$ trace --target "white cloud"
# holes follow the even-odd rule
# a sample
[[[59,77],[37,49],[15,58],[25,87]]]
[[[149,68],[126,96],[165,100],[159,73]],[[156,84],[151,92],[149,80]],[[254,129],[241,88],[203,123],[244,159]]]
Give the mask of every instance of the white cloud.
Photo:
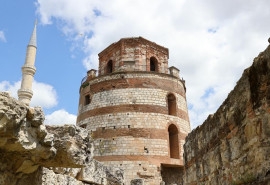
[[[30,103],[31,106],[40,106],[43,108],[51,108],[57,105],[57,96],[56,92],[52,86],[47,84],[35,81],[33,83],[33,96]],[[12,83],[7,81],[4,81],[0,82],[0,91],[6,91],[10,92],[11,96],[17,98],[17,92],[20,87],[21,83],[21,81],[19,81]]]
[[[0,82],[0,91],[5,91],[9,92],[12,97],[17,97],[17,92],[20,87],[21,82],[20,81],[13,83],[13,84],[8,81],[4,81]]]
[[[76,122],[76,120],[77,116],[72,114],[70,114],[66,111],[63,109],[55,111],[51,114],[45,116],[45,124],[52,125],[58,125],[71,124],[75,124]]]
[[[72,38],[74,42],[82,42],[81,49],[85,52],[86,56],[83,63],[86,68],[97,68],[98,62],[98,58],[97,54],[110,44],[124,37],[134,37],[141,36],[169,48],[170,52],[169,64],[178,67],[181,71],[181,75],[186,80],[187,92],[187,98],[189,105],[190,120],[193,128],[204,121],[209,113],[214,113],[218,106],[221,104],[240,77],[243,70],[250,65],[254,57],[262,50],[266,47],[269,35],[270,25],[266,22],[270,17],[269,4],[268,0],[255,1],[233,0],[222,1],[208,0],[204,1],[196,0],[173,0],[169,1],[161,0],[140,0],[134,1],[128,0],[124,1],[120,0],[106,0],[102,1],[96,0],[89,1],[81,0],[38,0],[37,7],[43,24],[52,24],[57,23],[69,39]],[[208,89],[215,89],[208,97],[203,96]]]
[[[44,108],[50,108],[55,107],[58,103],[57,98],[57,94],[53,86],[52,86],[48,84],[43,83],[34,81],[33,86],[33,96],[31,101],[31,105],[34,106],[40,106]]]
[[[6,40],[4,32],[0,30],[0,41],[5,42],[6,42]]]
[[[50,85],[43,83],[35,81],[33,83],[33,96],[30,105],[34,107],[35,106],[39,106],[47,109],[55,107],[57,104],[57,95],[55,89]],[[75,124],[76,122],[76,115],[70,114],[66,111],[62,109],[56,111],[51,114],[45,116],[45,124],[54,124],[58,125],[67,124]],[[9,92],[11,96],[17,98],[17,92],[20,87],[21,83],[21,81],[19,81],[12,83],[8,81],[4,81],[0,82],[0,91],[5,91]]]

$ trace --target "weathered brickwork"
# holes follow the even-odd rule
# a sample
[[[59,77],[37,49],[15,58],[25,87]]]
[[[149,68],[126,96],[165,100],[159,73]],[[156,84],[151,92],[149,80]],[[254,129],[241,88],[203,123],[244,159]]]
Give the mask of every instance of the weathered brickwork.
[[[108,128],[110,129],[102,127],[95,131],[90,131],[95,138],[101,138],[105,139],[125,136],[129,136],[135,138],[142,138],[155,139],[159,139],[168,140],[168,131],[167,129],[163,129],[145,128]],[[180,132],[179,135],[179,141],[184,140],[186,134]]]
[[[103,115],[108,114],[108,116],[111,116],[115,114],[120,112],[122,113],[126,113],[127,116],[128,114],[133,112],[136,113],[139,111],[145,113],[153,113],[163,115],[167,115],[168,113],[168,108],[166,107],[156,106],[144,104],[122,104],[124,105],[112,106],[105,107],[93,109],[82,113],[77,119],[77,122],[80,123],[86,119],[93,116],[99,115]],[[180,118],[188,122],[189,119],[188,116],[187,112],[184,111],[180,109],[176,110],[176,115]]]
[[[127,88],[129,89],[119,89],[100,92],[93,95],[92,98],[91,105],[90,103],[87,107],[86,105],[81,112],[82,113],[85,111],[94,109],[102,107],[114,106],[124,104],[144,104],[156,106],[161,106],[165,107],[167,106],[166,97],[169,92],[157,89],[132,88]],[[175,94],[176,96],[178,109],[185,110],[187,106],[186,104],[186,100],[182,96]]]
[[[123,88],[132,87],[132,85],[136,86],[137,87],[151,88],[155,87],[161,89],[167,89],[165,90],[171,89],[184,96],[185,94],[183,81],[176,77],[166,73],[156,73],[145,71],[138,71],[134,72],[130,71],[131,72],[119,72],[113,73],[109,75],[98,76],[97,78],[91,79],[92,80],[87,82],[91,86],[91,90],[93,89],[94,92],[100,91],[102,87],[105,90],[109,90],[112,88]],[[95,84],[100,84],[100,86],[95,87]],[[109,83],[109,89],[103,87],[107,87]],[[180,86],[180,88],[174,88],[177,87]],[[167,84],[169,82],[172,84]]]
[[[150,65],[148,62],[152,56],[153,57],[160,59],[156,62],[158,63],[157,68],[157,72],[167,73],[168,69],[168,49],[158,45],[141,37],[137,38],[128,38],[122,39],[116,43],[114,43],[109,46],[99,54],[99,74],[103,75],[107,73],[106,65],[109,60],[111,60],[113,64],[113,71],[119,71],[123,70],[126,71],[130,70],[143,71],[150,71]]]
[[[126,88],[137,89],[135,88],[141,89],[145,89],[145,90],[149,89],[149,91],[154,91],[158,89],[160,91],[175,93],[180,96],[186,101],[185,92],[185,87],[183,81],[170,75],[166,74],[153,73],[145,72],[139,72],[133,73],[135,72],[123,73],[114,73],[110,75],[103,76],[95,78],[85,82],[81,87],[81,95],[79,104],[84,105],[84,95],[89,94],[92,96],[101,92],[113,90],[120,90],[123,92]],[[79,113],[84,111],[82,106],[79,106]],[[90,99],[94,99],[93,97]]]
[[[164,114],[154,113],[132,112],[121,112],[119,113],[101,115],[90,117],[82,121],[77,123],[78,125],[82,125],[87,124],[88,130],[94,131],[98,128],[102,128],[102,127],[106,129],[111,128],[118,128],[116,129],[123,128],[143,128],[158,129],[162,129],[167,128],[170,123],[178,123],[179,128],[181,133],[188,134],[190,130],[190,127],[189,122],[178,117],[168,115]],[[88,124],[86,123],[90,123],[92,124]]]
[[[190,127],[188,115],[185,91],[185,82],[179,78],[179,70],[174,67],[168,68],[168,49],[140,37],[134,38],[122,39],[118,42],[111,45],[99,54],[99,73],[97,77],[94,70],[90,70],[87,77],[83,80],[80,89],[80,93],[79,108],[77,120],[77,125],[86,128],[90,131],[94,140],[94,158],[106,164],[110,164],[124,169],[125,184],[130,184],[131,180],[140,178],[144,180],[145,185],[151,184],[155,185],[161,183],[162,179],[160,170],[162,165],[180,168],[183,164],[183,146],[186,135],[190,132]],[[179,182],[176,179],[172,182]]]
[[[91,93],[94,93],[93,94],[98,92],[103,91],[114,89],[133,88],[151,88],[162,89],[168,91],[175,92],[183,96],[185,96],[185,92],[183,87],[183,83],[173,76],[166,74],[155,75],[155,73],[149,72],[141,72],[137,71],[139,72],[129,72],[128,74],[125,72],[119,72],[112,74],[108,77],[109,76],[101,76],[91,81],[89,81],[88,87],[92,86],[91,87]],[[87,94],[89,90],[90,92],[90,88],[88,89],[84,87],[83,89]],[[176,87],[180,86],[183,88],[178,88]]]
[[[111,166],[115,168],[120,168],[124,170],[125,172],[125,178],[128,179],[140,178],[144,179],[144,184],[151,185],[159,185],[162,180],[160,172],[161,170],[159,165],[152,164],[147,161],[143,160],[143,161],[138,160],[136,161],[120,161],[122,162],[114,161],[108,161],[102,162],[105,164],[109,166]],[[126,183],[129,184],[131,183]]]
[[[136,138],[127,136],[123,141],[123,138],[121,137],[109,139],[96,139],[94,142],[95,151],[94,152],[94,156],[116,155],[153,155],[166,156],[168,155],[167,144],[167,140],[157,139]]]

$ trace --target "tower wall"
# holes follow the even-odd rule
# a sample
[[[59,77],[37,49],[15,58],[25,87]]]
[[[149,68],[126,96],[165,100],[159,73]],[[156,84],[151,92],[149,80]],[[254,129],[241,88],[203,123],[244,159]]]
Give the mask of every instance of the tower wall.
[[[113,71],[150,71],[150,58],[153,57],[158,58],[156,69],[157,72],[166,73],[168,72],[168,49],[164,47],[160,46],[141,37],[137,37],[139,38],[134,38],[122,39],[116,43],[114,43],[109,46],[99,54],[99,74],[102,75],[107,74],[106,66],[107,62],[111,60],[113,64]]]
[[[185,92],[185,84],[175,73],[167,74],[168,68],[162,72],[160,71],[148,71],[147,68],[139,71],[130,69],[139,69],[137,67],[122,71],[116,70],[117,62],[113,61],[114,70],[110,73],[100,74],[96,77],[91,74],[82,84],[80,90],[79,110],[77,120],[77,125],[87,128],[91,132],[94,139],[94,158],[108,165],[121,168],[125,170],[125,181],[128,185],[132,179],[143,178],[146,184],[158,184],[162,181],[161,172],[162,166],[183,167],[183,148],[184,140],[190,129]],[[100,72],[106,68],[107,61],[117,59],[108,57],[121,51],[111,50],[110,46],[99,54],[100,58]],[[124,45],[130,47],[129,43],[120,43],[126,41],[121,39],[116,45]],[[167,66],[168,52],[165,57],[160,57],[167,59],[163,61],[163,66]],[[140,42],[134,40],[138,45],[131,46],[141,48]],[[143,46],[143,48],[154,48],[149,45]],[[130,51],[130,49],[123,49],[121,50]],[[129,54],[124,54],[123,58]],[[160,62],[161,59],[155,58]],[[92,74],[92,72],[87,73]]]

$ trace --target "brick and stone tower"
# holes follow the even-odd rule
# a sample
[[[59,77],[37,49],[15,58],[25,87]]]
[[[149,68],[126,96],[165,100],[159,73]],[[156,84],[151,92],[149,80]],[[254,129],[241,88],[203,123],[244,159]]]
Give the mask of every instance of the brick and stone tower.
[[[25,61],[24,67],[23,65],[22,70],[22,76],[21,87],[18,91],[18,96],[19,100],[23,102],[28,105],[29,105],[30,102],[33,95],[32,86],[32,84],[35,72],[36,72],[36,69],[34,65],[35,64],[36,52],[37,48],[36,37],[36,30],[37,22],[35,22],[35,24],[29,43],[28,43]]]
[[[168,68],[168,62],[169,54],[168,49],[141,37],[135,38],[124,38],[110,45],[99,54],[99,65],[98,76],[96,70],[92,69],[88,71],[80,86],[80,93],[79,108],[77,120],[77,125],[86,128],[91,132],[94,139],[94,158],[102,162],[107,165],[124,169],[125,179],[125,184],[129,185],[132,179],[139,179],[144,181],[144,184],[156,185],[163,181],[167,183],[174,183],[178,184],[179,177],[183,164],[183,149],[184,139],[190,131],[190,125],[188,115],[184,81],[180,79],[178,69],[174,67]]]

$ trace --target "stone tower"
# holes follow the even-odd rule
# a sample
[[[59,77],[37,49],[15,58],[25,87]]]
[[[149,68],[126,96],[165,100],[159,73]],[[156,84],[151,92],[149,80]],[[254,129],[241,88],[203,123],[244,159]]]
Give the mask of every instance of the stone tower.
[[[141,37],[135,38],[124,38],[110,45],[99,54],[99,65],[98,76],[93,68],[87,72],[87,76],[81,81],[80,92],[79,107],[77,121],[77,125],[86,128],[91,132],[94,139],[94,158],[109,166],[122,168],[124,171],[125,184],[129,185],[132,180],[137,179],[144,181],[144,184],[156,185],[163,181],[167,183],[178,183],[173,177],[179,178],[183,164],[183,149],[184,139],[190,131],[190,126],[187,108],[186,97],[186,90],[184,81],[180,79],[178,69],[174,67],[168,68],[168,62],[169,54],[168,49]],[[170,178],[166,177],[170,173]]]
[[[34,65],[35,64],[36,52],[37,48],[36,37],[36,30],[37,22],[35,22],[35,24],[29,43],[27,47],[25,62],[24,66],[22,68],[22,76],[21,87],[18,91],[18,96],[20,101],[24,102],[25,104],[29,105],[30,102],[33,95],[32,88],[32,84],[35,72],[36,72],[36,69]]]

